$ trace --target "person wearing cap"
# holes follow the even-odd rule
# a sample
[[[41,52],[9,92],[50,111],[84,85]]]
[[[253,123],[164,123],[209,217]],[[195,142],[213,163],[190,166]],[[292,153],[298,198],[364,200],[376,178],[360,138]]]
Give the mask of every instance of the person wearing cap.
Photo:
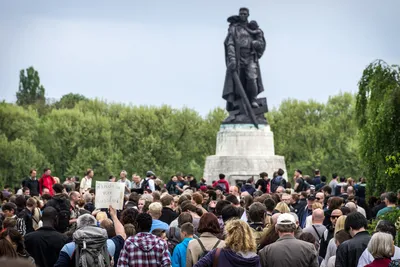
[[[298,193],[302,192],[307,190],[307,187],[305,181],[302,176],[302,171],[299,169],[297,169],[294,174],[294,178],[293,179],[295,182],[294,191]]]
[[[313,244],[312,244],[296,239],[294,235],[297,227],[295,217],[290,214],[286,213],[279,215],[275,228],[275,229],[279,236],[279,238],[276,242],[269,245],[260,250],[259,253],[261,266],[266,267],[266,266],[283,267],[291,266],[302,267],[319,267],[317,252]]]

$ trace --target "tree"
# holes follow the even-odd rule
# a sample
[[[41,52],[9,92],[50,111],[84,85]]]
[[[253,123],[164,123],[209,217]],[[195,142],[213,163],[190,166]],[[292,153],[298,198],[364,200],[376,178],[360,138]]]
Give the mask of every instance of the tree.
[[[0,186],[7,184],[11,186],[14,185],[20,185],[23,179],[29,175],[29,168],[37,168],[41,169],[45,167],[50,166],[44,156],[41,152],[37,150],[36,146],[32,143],[28,141],[19,139],[8,141],[6,135],[0,135]]]
[[[75,107],[75,105],[81,101],[87,101],[88,99],[84,96],[80,94],[68,93],[70,94],[63,95],[59,101],[58,101],[54,104],[57,109],[61,109],[65,108],[67,109],[71,109]]]
[[[364,71],[359,83],[359,90],[357,96],[356,114],[360,131],[360,150],[367,176],[369,179],[367,190],[368,194],[379,194],[387,190],[392,190],[400,187],[400,175],[395,172],[391,173],[387,170],[393,166],[392,157],[386,160],[387,156],[393,156],[400,152],[400,80],[399,76],[400,70],[399,66],[394,65],[390,66],[382,60],[378,60],[371,63]],[[390,179],[388,174],[391,175]]]
[[[359,166],[358,148],[356,139],[357,131],[357,127],[354,116],[354,96],[348,93],[344,93],[330,98],[326,104],[319,103],[312,100],[308,101],[300,101],[291,99],[283,101],[278,109],[273,110],[267,114],[268,120],[274,133],[276,153],[285,157],[289,178],[295,169],[302,169],[304,174],[312,174],[313,170],[317,168],[321,170],[321,173],[329,178],[332,173],[338,173],[347,177],[361,174],[362,170]]]
[[[19,89],[16,94],[17,100],[17,104],[22,106],[26,106],[36,104],[42,105],[45,104],[45,88],[40,84],[40,80],[38,72],[32,67],[29,67],[28,69],[20,71]]]

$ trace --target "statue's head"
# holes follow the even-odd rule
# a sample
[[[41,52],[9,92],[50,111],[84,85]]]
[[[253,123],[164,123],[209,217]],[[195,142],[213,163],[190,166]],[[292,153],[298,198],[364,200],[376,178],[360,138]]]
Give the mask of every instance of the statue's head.
[[[240,7],[239,13],[240,21],[243,22],[247,22],[249,15],[249,10],[248,8],[242,7],[241,9]]]
[[[249,9],[246,7],[242,7],[239,9],[239,13],[240,21],[245,22],[246,22],[250,14]]]

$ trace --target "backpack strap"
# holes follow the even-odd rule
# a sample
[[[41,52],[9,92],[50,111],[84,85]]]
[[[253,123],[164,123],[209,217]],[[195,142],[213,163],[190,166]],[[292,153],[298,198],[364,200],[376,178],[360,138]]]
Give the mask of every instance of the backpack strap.
[[[320,241],[321,239],[321,237],[319,233],[314,225],[312,225],[313,228],[317,235],[319,239]]]
[[[199,238],[197,239],[196,239],[200,245],[203,252],[204,254],[206,251],[206,250],[203,244]]]
[[[221,240],[218,239],[218,240],[212,249],[213,250],[217,248],[220,243]]]
[[[218,262],[221,250],[222,250],[221,248],[217,248],[214,256],[213,263],[213,267],[218,267]]]

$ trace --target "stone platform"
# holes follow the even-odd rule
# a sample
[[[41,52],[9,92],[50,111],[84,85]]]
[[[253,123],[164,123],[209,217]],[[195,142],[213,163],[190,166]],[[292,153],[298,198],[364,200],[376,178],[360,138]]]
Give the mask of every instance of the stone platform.
[[[252,176],[257,180],[261,172],[267,172],[271,178],[273,173],[281,167],[285,172],[285,179],[287,174],[285,162],[283,156],[275,155],[273,134],[270,129],[269,125],[259,125],[259,130],[255,126],[250,124],[222,124],[217,135],[216,155],[208,156],[205,164],[204,177],[209,185],[214,180],[218,180],[218,176],[221,172],[225,174],[230,184],[234,184],[240,181],[244,181]]]

